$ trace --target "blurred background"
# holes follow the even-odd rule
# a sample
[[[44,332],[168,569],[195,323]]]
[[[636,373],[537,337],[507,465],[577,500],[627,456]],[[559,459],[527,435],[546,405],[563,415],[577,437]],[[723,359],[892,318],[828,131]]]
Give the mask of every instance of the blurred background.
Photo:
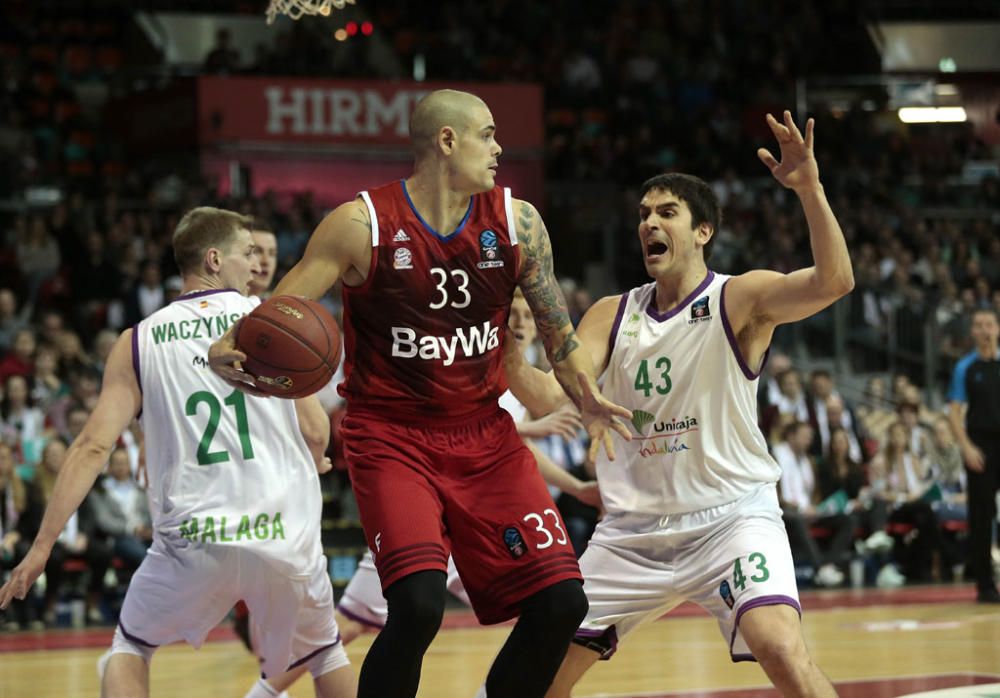
[[[647,177],[666,171],[689,172],[710,182],[725,210],[710,266],[726,274],[764,267],[786,272],[812,263],[806,226],[795,196],[780,187],[756,158],[757,147],[774,147],[763,115],[789,108],[798,121],[816,118],[816,153],[826,191],[848,239],[857,283],[853,293],[816,317],[778,331],[761,386],[760,416],[769,443],[806,457],[818,474],[812,504],[844,514],[829,498],[843,488],[827,475],[849,467],[861,474],[847,514],[895,497],[877,475],[904,449],[918,460],[921,478],[944,494],[926,498],[933,520],[891,512],[884,528],[853,518],[850,545],[841,549],[834,526],[814,520],[796,555],[803,583],[846,584],[849,560],[862,559],[865,584],[961,580],[964,562],[964,478],[949,425],[940,418],[955,361],[971,350],[970,312],[1000,305],[1000,8],[996,0],[832,0],[816,3],[775,0],[662,0],[416,3],[399,0],[361,0],[327,16],[265,23],[263,3],[245,0],[115,1],[6,0],[0,8],[0,361],[0,463],[27,487],[46,489],[95,401],[103,365],[116,334],[168,302],[181,288],[169,243],[183,211],[205,203],[251,214],[278,239],[278,278],[301,254],[313,228],[326,212],[363,189],[409,173],[406,121],[414,103],[429,90],[448,85],[478,93],[493,110],[503,151],[498,181],[540,208],[552,237],[556,266],[575,322],[596,298],[647,282],[637,239],[637,189]],[[106,531],[107,553],[70,550],[57,581],[50,576],[33,605],[3,619],[8,629],[72,623],[65,599],[86,598],[89,621],[110,623],[135,560]],[[364,546],[343,467],[326,477],[325,543],[336,588],[345,585]],[[140,472],[141,432],[123,434],[121,446],[133,474]],[[581,450],[550,443],[550,452],[567,468],[581,468]],[[17,561],[17,545],[4,543],[4,570]],[[827,561],[841,574],[817,578]],[[324,301],[338,311],[336,291]]]

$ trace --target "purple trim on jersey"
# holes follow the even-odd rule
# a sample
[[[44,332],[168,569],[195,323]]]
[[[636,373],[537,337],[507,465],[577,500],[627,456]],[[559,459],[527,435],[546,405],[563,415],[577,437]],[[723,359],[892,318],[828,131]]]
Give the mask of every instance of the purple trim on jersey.
[[[576,631],[575,637],[592,638],[600,637],[607,634],[611,645],[610,649],[601,653],[599,659],[603,661],[608,660],[616,653],[618,644],[617,629],[614,624],[603,630],[590,630],[581,628]]]
[[[198,291],[180,295],[174,299],[171,303],[181,301],[185,301],[197,298],[220,293],[231,292],[239,293],[236,289],[230,288],[225,288],[221,289],[210,289]]]
[[[608,353],[609,359],[615,347],[617,335],[631,291],[623,294],[620,301],[612,327],[608,342],[609,342]]]
[[[655,288],[650,300],[646,308],[647,314],[653,319],[659,322],[663,322],[672,318],[682,311],[704,291],[714,278],[715,275],[713,271],[709,270],[704,280],[685,298],[674,308],[662,314],[658,313],[655,308]]]
[[[349,609],[348,607],[344,606],[345,599],[342,597],[340,604],[336,605],[336,610],[343,615],[348,618],[369,627],[381,630],[384,626],[384,624],[380,624],[373,621],[369,618],[364,617],[358,613]]]
[[[302,658],[289,665],[286,671],[289,671],[307,662],[318,654],[327,650],[341,642],[341,638],[338,631],[338,634],[333,642],[321,647]]]
[[[470,197],[468,208],[463,218],[455,230],[451,233],[447,235],[441,235],[424,220],[416,208],[411,199],[406,186],[405,179],[401,179],[400,182],[404,196],[411,210],[426,230],[442,241],[448,241],[452,239],[461,232],[471,215],[473,208],[475,197]]]
[[[140,638],[129,633],[124,627],[121,621],[119,621],[118,626],[124,636],[132,642],[137,643],[149,648],[157,648],[158,645],[150,643]]]
[[[720,302],[720,312],[725,332],[730,346],[745,377],[749,380],[756,380],[761,374],[769,356],[770,347],[767,348],[761,362],[760,370],[755,372],[750,369],[740,351],[727,314],[725,306],[725,291],[729,281],[727,280],[722,287]]]
[[[766,595],[751,599],[741,606],[737,612],[729,644],[729,648],[732,660],[733,662],[746,661],[757,661],[752,655],[735,655],[732,651],[740,620],[745,612],[754,608],[765,606],[778,605],[788,605],[796,609],[801,618],[802,610],[799,602],[795,599],[786,595]]]

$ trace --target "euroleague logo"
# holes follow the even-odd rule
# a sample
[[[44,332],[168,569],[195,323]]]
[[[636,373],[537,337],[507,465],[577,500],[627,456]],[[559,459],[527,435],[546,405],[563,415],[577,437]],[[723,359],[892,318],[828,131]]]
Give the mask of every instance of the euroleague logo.
[[[487,229],[481,232],[479,238],[481,261],[477,263],[477,268],[482,269],[504,267],[504,262],[500,257],[497,234],[493,230]]]

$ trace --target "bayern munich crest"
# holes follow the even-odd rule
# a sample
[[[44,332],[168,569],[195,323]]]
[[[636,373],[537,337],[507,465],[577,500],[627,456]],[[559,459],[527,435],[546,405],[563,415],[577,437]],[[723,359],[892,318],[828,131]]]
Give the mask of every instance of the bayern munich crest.
[[[393,257],[393,266],[395,270],[412,269],[412,254],[408,248],[400,247],[395,250]]]

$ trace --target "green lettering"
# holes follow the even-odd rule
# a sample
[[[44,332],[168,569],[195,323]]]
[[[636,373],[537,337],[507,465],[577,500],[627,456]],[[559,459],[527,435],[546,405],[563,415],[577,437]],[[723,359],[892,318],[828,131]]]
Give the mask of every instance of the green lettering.
[[[242,316],[241,314],[237,313],[232,313],[229,317],[229,324],[237,322]]]
[[[232,542],[234,539],[226,535],[226,523],[227,519],[224,515],[221,519],[219,529],[219,538],[220,542]]]
[[[283,541],[285,538],[285,534],[283,526],[281,522],[281,513],[277,512],[274,516],[272,523],[272,539],[276,539],[280,536]]]
[[[174,323],[168,323],[167,330],[167,341],[174,341],[178,339],[178,333]]]
[[[247,540],[252,540],[250,528],[250,519],[248,515],[243,515],[238,526],[236,534],[236,540],[239,541],[244,535]]]
[[[198,522],[196,517],[181,523],[180,532],[181,537],[185,538],[192,541],[196,541],[198,533]]]
[[[224,316],[220,315],[216,317],[216,333],[219,335],[223,335],[228,328],[228,324]]]
[[[201,542],[206,543],[210,535],[211,537],[211,541],[216,543],[216,536],[214,520],[213,516],[206,516],[204,523],[204,527],[201,536]]]
[[[268,537],[268,528],[269,516],[265,513],[261,513],[256,517],[254,525],[254,532],[258,540],[262,540]]]
[[[166,329],[165,325],[161,325],[153,326],[152,331],[155,344],[159,344],[166,339]]]
[[[190,332],[188,329],[188,320],[181,320],[179,323],[179,334],[182,339],[190,339]]]
[[[212,336],[212,329],[211,318],[200,318],[199,321],[204,324],[208,337],[211,338]]]
[[[193,332],[191,336],[192,339],[202,339],[200,331],[201,325],[201,318],[199,318],[194,321],[194,325]]]

